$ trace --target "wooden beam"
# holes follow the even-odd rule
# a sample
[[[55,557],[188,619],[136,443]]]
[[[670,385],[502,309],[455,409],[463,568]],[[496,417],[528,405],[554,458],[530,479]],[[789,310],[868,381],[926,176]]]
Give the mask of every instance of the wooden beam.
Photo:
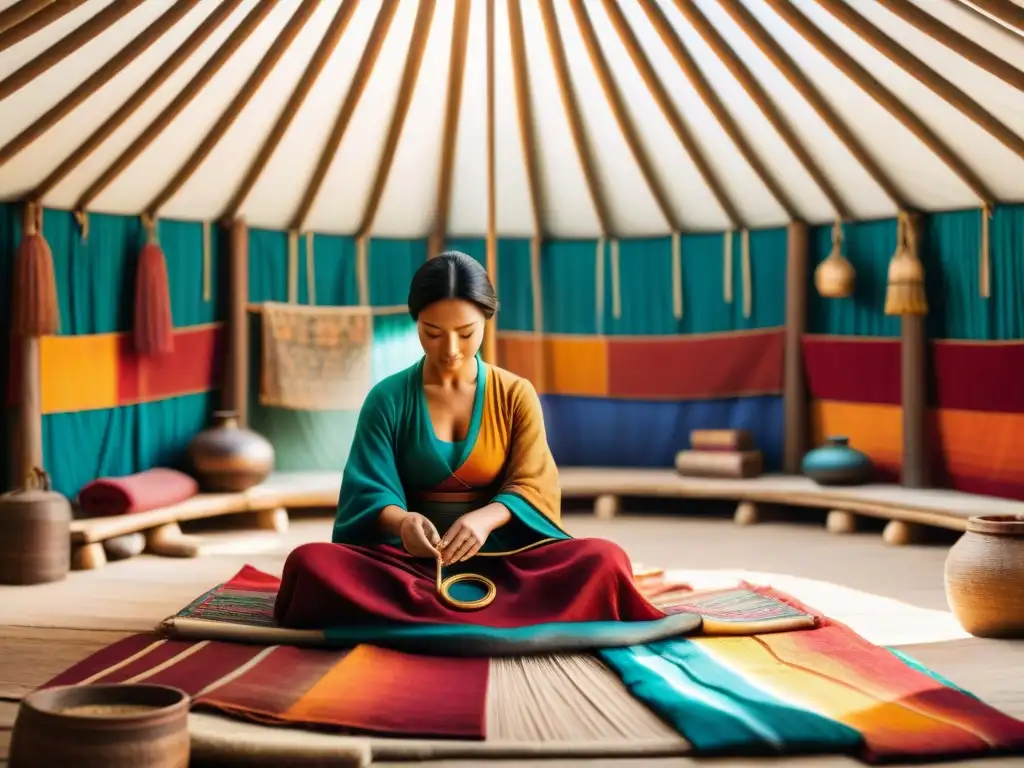
[[[728,219],[732,228],[741,228],[744,224],[735,203],[727,196],[725,183],[716,173],[695,139],[681,113],[667,91],[623,13],[617,0],[603,0],[605,9],[616,32],[648,90],[702,178]]]
[[[222,409],[237,412],[239,425],[247,426],[250,355],[248,305],[249,286],[248,282],[249,264],[248,241],[248,229],[244,220],[235,218],[230,224],[229,279],[229,296],[227,330],[228,340],[228,361],[224,385]]]
[[[660,8],[653,0],[639,0],[650,22],[689,81],[742,156],[790,219],[795,220],[801,218],[794,202],[762,160],[740,129],[737,123],[705,76]]]
[[[0,53],[27,38],[35,34],[85,3],[87,0],[63,0],[46,4],[34,3],[30,0],[24,4],[24,11],[20,9],[21,4],[5,10],[5,12],[12,12],[11,18],[22,16],[21,20],[0,30]],[[35,6],[42,6],[35,8],[34,13],[26,13]]]
[[[582,168],[587,186],[598,220],[603,237],[614,237],[614,229],[607,200],[596,170],[596,165],[583,124],[578,98],[570,76],[566,54],[554,6],[551,0],[539,0],[547,44],[553,61],[555,74],[563,110],[568,121],[575,149]]]
[[[901,315],[900,320],[901,330],[901,406],[903,421],[903,453],[901,473],[901,485],[912,488],[930,488],[930,471],[931,465],[928,447],[928,397],[929,393],[927,357],[928,343],[925,322],[927,317],[919,315]],[[921,229],[924,219],[919,215],[911,215],[906,225],[915,229],[914,241],[921,244]]]
[[[276,121],[247,170],[245,175],[233,194],[221,218],[227,221],[234,220],[270,160],[322,71],[334,53],[358,5],[359,0],[343,0],[340,5],[288,100],[280,112]]]
[[[17,488],[31,473],[34,467],[43,467],[43,445],[40,338],[31,336],[12,337],[12,343],[18,353],[19,393],[15,439],[14,484]],[[34,203],[23,205],[22,218],[22,232],[36,231],[36,224],[39,211]]]
[[[879,81],[828,37],[789,0],[764,0],[795,32],[800,35],[834,66],[883,107],[945,163],[984,204],[993,205],[995,198],[981,179],[969,169],[959,156],[930,129],[927,125]]]
[[[106,6],[89,19],[22,66],[0,81],[0,102],[7,98],[84,46],[134,10],[141,4],[142,0],[119,0]]]
[[[961,112],[1020,157],[1024,159],[1024,140],[969,95],[912,54],[894,39],[875,26],[850,6],[843,3],[824,2],[817,0],[818,4],[866,42],[899,67],[916,79],[949,104]]]
[[[719,0],[722,7],[753,42],[764,56],[768,59],[800,94],[883,191],[898,210],[908,208],[905,196],[894,181],[835,111],[824,96],[803,73],[783,47],[774,39],[740,0]]]
[[[592,66],[598,78],[607,101],[621,132],[662,215],[669,229],[680,230],[677,214],[673,210],[667,190],[658,176],[655,165],[640,138],[638,130],[612,73],[600,44],[592,22],[583,0],[570,0],[570,6],[574,15]]]
[[[33,191],[32,198],[40,200],[86,159],[143,104],[235,10],[242,0],[225,0],[222,4],[217,5],[212,12],[150,77],[106,120],[50,173]]]
[[[75,206],[77,211],[85,211],[90,203],[100,194],[166,129],[250,36],[278,2],[278,0],[260,0],[239,25],[174,99],[149,125],[80,196]]]
[[[397,100],[374,182],[356,235],[358,240],[369,236],[388,179],[420,70],[436,5],[436,0],[420,0],[417,14],[399,89]]]
[[[764,117],[783,140],[829,201],[837,217],[844,219],[851,218],[851,210],[821,166],[812,156],[799,137],[791,124],[747,66],[733,50],[696,4],[677,0],[676,5],[683,15],[757,106]]]
[[[956,52],[968,61],[1007,83],[1019,93],[1024,93],[1024,71],[1018,68],[939,20],[908,0],[879,0],[880,4],[904,21],[935,40],[943,46]],[[1017,7],[1018,15],[1024,16],[1024,8]]]
[[[495,71],[495,0],[487,0],[486,11],[486,123],[487,186],[487,205],[486,270],[494,288],[498,290],[497,195],[496,164]],[[492,317],[487,323],[485,329],[483,356],[485,361],[493,365],[498,365],[497,344],[497,324],[496,317]],[[464,0],[468,6],[469,0]]]
[[[464,80],[471,5],[470,0],[455,0],[452,35],[445,107],[445,116],[441,152],[441,160],[435,206],[435,216],[428,243],[428,259],[439,254],[444,248],[451,202],[452,179]]]
[[[0,34],[19,24],[48,6],[52,4],[55,0],[18,0],[0,12]]]
[[[16,136],[0,148],[0,167],[29,145],[35,140],[49,130],[129,65],[167,32],[198,4],[198,0],[180,0],[171,6],[128,44],[60,101]]]
[[[807,450],[809,435],[808,407],[802,341],[806,328],[807,283],[809,278],[808,259],[808,227],[804,222],[794,221],[788,225],[787,238],[785,343],[783,394],[784,422],[783,447],[783,472],[792,475],[801,474],[801,462]]]
[[[144,210],[151,220],[156,220],[159,211],[181,188],[195,172],[231,127],[307,23],[319,5],[319,0],[302,0],[284,27],[267,50],[244,84],[225,108],[215,123],[182,167],[151,201]]]
[[[506,7],[508,16],[513,78],[517,112],[517,119],[524,160],[536,237],[542,237],[544,232],[543,205],[544,195],[539,173],[537,142],[534,130],[535,124],[531,98],[529,72],[525,44],[525,36],[519,0],[506,0]]]
[[[397,10],[399,0],[383,0],[353,76],[352,80],[304,193],[288,227],[293,231],[302,231],[311,210],[357,106],[366,88]]]
[[[971,10],[979,10],[993,19],[1024,34],[1024,8],[1011,0],[970,0],[970,5],[976,7]]]

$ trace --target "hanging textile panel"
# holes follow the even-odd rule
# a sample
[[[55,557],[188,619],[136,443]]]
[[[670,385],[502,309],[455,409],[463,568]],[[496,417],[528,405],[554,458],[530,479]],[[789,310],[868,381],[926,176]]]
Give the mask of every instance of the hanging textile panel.
[[[1024,499],[1024,470],[1019,461],[1024,452],[1024,392],[1017,383],[1024,377],[1024,342],[982,342],[939,340],[930,342],[931,389],[928,406],[928,438],[931,451],[933,483],[967,492]],[[903,426],[899,340],[842,336],[806,335],[803,340],[805,366],[811,402],[812,441],[816,446],[832,435],[846,435],[853,446],[869,455],[877,467],[879,480],[898,480],[902,459]]]
[[[359,408],[373,384],[371,351],[373,343],[373,320],[371,307],[316,307],[268,302],[262,305],[261,372],[260,403],[265,405],[298,410],[333,411]]]

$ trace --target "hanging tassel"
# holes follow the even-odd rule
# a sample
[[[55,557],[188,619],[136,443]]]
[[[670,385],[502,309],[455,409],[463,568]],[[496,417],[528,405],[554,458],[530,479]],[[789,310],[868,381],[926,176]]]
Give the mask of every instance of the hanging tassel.
[[[852,264],[843,254],[843,231],[841,219],[836,218],[832,230],[832,248],[828,257],[818,265],[814,273],[814,282],[819,295],[826,298],[847,298],[853,294],[855,284],[856,272]]]
[[[136,353],[145,356],[157,356],[171,353],[174,348],[174,331],[170,299],[169,282],[165,255],[157,242],[156,223],[147,215],[143,215],[142,220],[148,238],[139,256],[136,279],[134,332],[134,342]]]
[[[990,264],[990,221],[993,212],[990,204],[986,203],[981,208],[981,239],[980,248],[979,281],[980,294],[982,298],[990,298],[991,277]]]
[[[203,300],[205,304],[211,301],[212,266],[212,257],[211,253],[212,247],[212,235],[210,222],[204,221],[202,224],[203,248],[202,259],[203,257]]]
[[[287,299],[289,303],[298,303],[298,233],[293,230],[289,230],[287,234]]]
[[[59,333],[60,321],[54,267],[51,250],[42,233],[42,208],[36,204],[30,202],[26,207],[24,233],[18,249],[14,276],[12,332],[16,335],[26,337],[37,337]]]
[[[733,301],[733,231],[729,230],[724,233],[723,240],[723,282],[724,302],[730,305]]]
[[[85,243],[88,239],[89,231],[89,220],[88,215],[85,211],[79,210],[75,210],[71,213],[79,227],[81,241]]]
[[[604,274],[604,261],[605,239],[600,237],[597,242],[595,258],[595,291],[596,333],[600,336],[603,332],[604,307],[605,297]]]
[[[926,297],[924,268],[917,254],[916,234],[913,223],[905,212],[900,212],[898,219],[897,247],[888,269],[888,281],[884,311],[886,315],[915,316],[927,315],[928,307]]]
[[[368,275],[368,256],[369,244],[367,236],[362,236],[356,238],[356,275],[359,305],[364,306],[368,306],[370,302]]]
[[[749,230],[743,229],[741,233],[741,274],[743,297],[743,314],[745,318],[750,318],[752,311],[752,280],[750,254],[750,249]]]
[[[619,243],[618,239],[611,240],[611,271],[612,291],[613,317],[617,319],[621,317],[622,313],[621,294],[620,268],[620,258]]]
[[[312,306],[316,304],[316,294],[315,289],[316,285],[315,274],[314,249],[314,235],[312,231],[307,231],[305,236],[306,256],[307,296],[307,303]]]
[[[671,238],[672,295],[673,303],[673,312],[675,319],[680,320],[683,318],[684,307],[683,296],[681,250],[681,238],[679,232],[673,230]]]

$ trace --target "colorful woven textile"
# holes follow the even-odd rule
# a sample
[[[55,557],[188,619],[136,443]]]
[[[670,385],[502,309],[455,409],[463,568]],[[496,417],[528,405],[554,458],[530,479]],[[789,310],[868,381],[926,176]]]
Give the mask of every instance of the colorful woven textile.
[[[359,409],[372,385],[371,354],[373,335],[372,313],[370,307],[315,307],[267,302],[262,305],[262,348],[260,401],[263,405],[302,410],[340,410]]]

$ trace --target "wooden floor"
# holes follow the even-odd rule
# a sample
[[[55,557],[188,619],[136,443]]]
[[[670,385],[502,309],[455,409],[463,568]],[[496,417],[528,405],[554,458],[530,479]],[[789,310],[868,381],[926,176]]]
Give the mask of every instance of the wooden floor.
[[[942,571],[946,545],[886,547],[875,532],[839,537],[824,532],[819,518],[812,524],[779,523],[740,527],[725,519],[627,514],[605,523],[583,513],[567,516],[568,527],[577,536],[603,536],[622,544],[636,562],[676,569],[698,584],[725,583],[743,578],[774,585],[847,622],[874,642],[901,646],[924,663],[1012,715],[1024,719],[1024,643],[988,641],[966,637],[946,609]],[[278,574],[289,549],[305,541],[329,538],[329,518],[296,520],[286,536],[209,533],[218,550],[197,560],[186,561],[141,557],[92,572],[75,573],[64,583],[24,588],[0,587],[0,766],[5,766],[6,749],[18,699],[61,670],[126,633],[148,629],[218,581],[228,578],[245,562]],[[699,765],[847,766],[860,764],[843,758],[817,758],[784,760],[544,761],[548,768],[576,765],[648,768]],[[1020,757],[959,763],[955,765],[1024,766]],[[473,762],[435,762],[436,766],[470,766]],[[496,765],[524,765],[523,761],[497,761]]]

